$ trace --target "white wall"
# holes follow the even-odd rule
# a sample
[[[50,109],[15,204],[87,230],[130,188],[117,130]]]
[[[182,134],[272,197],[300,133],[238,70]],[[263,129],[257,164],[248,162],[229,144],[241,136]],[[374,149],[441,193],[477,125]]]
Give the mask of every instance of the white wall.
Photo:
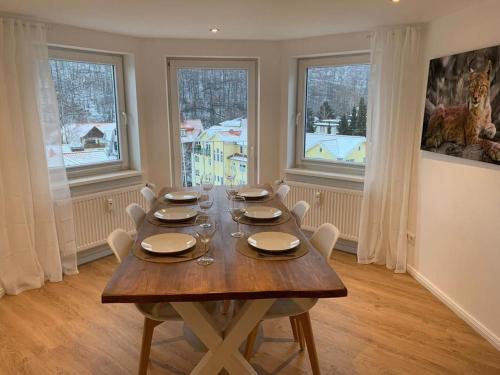
[[[260,151],[258,158],[259,179],[261,182],[272,181],[279,175],[278,151],[276,145],[279,134],[279,114],[277,109],[280,102],[279,79],[279,56],[280,46],[278,42],[260,41],[206,40],[173,39],[147,39],[142,42],[141,49],[141,57],[145,62],[141,66],[141,75],[145,81],[142,93],[147,99],[144,104],[148,126],[147,141],[148,158],[154,167],[150,168],[150,179],[161,185],[171,184],[170,175],[171,154],[168,145],[169,129],[168,125],[166,63],[167,57],[215,57],[254,58],[258,60],[259,76],[259,134],[258,139]]]
[[[416,216],[417,241],[415,250],[409,255],[409,264],[437,293],[441,292],[443,297],[467,318],[478,329],[500,348],[500,166],[490,165],[419,151],[418,201]],[[499,25],[500,1],[489,1],[480,5],[475,5],[468,9],[431,22],[428,26],[426,53],[428,59],[500,44],[500,30]]]
[[[280,43],[269,41],[198,40],[180,39],[143,39],[61,25],[50,25],[48,36],[48,43],[65,46],[121,53],[133,60],[136,72],[138,124],[140,140],[140,161],[145,174],[144,178],[160,186],[170,185],[172,181],[171,170],[171,152],[169,142],[169,119],[167,103],[167,88],[166,61],[167,57],[210,57],[255,58],[258,62],[259,96],[258,108],[259,132],[258,179],[263,182],[275,180],[279,174],[279,163],[277,143],[279,136],[280,74]]]

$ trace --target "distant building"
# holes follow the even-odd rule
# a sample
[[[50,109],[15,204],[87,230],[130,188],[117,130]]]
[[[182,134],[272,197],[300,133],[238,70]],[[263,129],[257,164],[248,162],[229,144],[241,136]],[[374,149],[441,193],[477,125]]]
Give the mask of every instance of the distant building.
[[[325,119],[323,120],[315,120],[313,123],[315,130],[314,134],[329,134],[334,135],[338,134],[338,128],[340,123],[340,119]]]
[[[201,120],[196,119],[194,120],[185,120],[181,123],[180,127],[181,137],[181,142],[193,142],[199,135],[203,130],[203,126]]]
[[[69,124],[64,127],[64,138],[66,143],[63,144],[63,154],[66,167],[84,165],[91,163],[98,163],[119,159],[119,141],[117,123],[83,123],[81,124]]]
[[[97,126],[93,126],[89,131],[80,138],[81,145],[85,148],[104,148],[106,145],[105,133],[101,131]]]
[[[366,163],[366,138],[363,136],[337,135],[328,135],[318,134],[314,134],[307,134],[306,137],[305,154],[306,158],[319,159],[323,159],[335,161],[341,161],[361,163]]]
[[[229,162],[231,167],[234,172],[234,180],[235,184],[241,185],[245,185],[247,182],[247,174],[248,158],[246,154],[236,153],[228,157]]]
[[[247,151],[247,119],[243,118],[238,118],[231,120],[225,121],[215,126],[213,126],[201,132],[194,142],[192,166],[192,184],[197,185],[201,183],[201,177],[207,173],[212,175],[217,186],[223,184],[227,175],[234,174],[236,183],[243,184],[247,183],[248,156]]]

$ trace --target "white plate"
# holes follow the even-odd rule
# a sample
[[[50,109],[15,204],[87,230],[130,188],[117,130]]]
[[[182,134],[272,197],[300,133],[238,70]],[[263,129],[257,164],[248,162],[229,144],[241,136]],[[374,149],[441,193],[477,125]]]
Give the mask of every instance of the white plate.
[[[181,233],[165,233],[161,234],[155,235],[146,238],[142,241],[141,245],[146,251],[162,254],[173,254],[181,252],[189,249],[196,244],[196,240],[193,236]]]
[[[256,219],[267,220],[277,218],[282,215],[282,211],[276,208],[267,206],[250,206],[249,208],[248,206],[244,215],[245,216],[252,219]]]
[[[300,244],[300,240],[296,237],[290,234],[282,232],[262,232],[251,235],[248,239],[248,243],[252,246],[258,249],[270,252],[281,252],[290,250],[296,248]]]
[[[265,197],[269,195],[269,191],[259,188],[248,188],[240,191],[239,191],[238,195],[247,198],[258,198]]]
[[[189,201],[194,200],[198,198],[198,192],[180,191],[179,192],[175,192],[167,193],[165,196],[166,199],[173,201]]]
[[[167,221],[181,221],[188,220],[196,216],[197,212],[191,208],[185,207],[173,207],[169,208],[159,209],[158,211],[154,212],[154,216],[160,220]]]

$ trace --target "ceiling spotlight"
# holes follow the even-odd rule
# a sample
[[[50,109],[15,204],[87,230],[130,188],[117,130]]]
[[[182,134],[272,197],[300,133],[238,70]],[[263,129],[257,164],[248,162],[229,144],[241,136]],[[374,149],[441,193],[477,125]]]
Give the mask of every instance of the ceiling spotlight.
[[[220,29],[218,28],[213,27],[215,28],[210,28],[209,31],[213,33],[216,33],[220,31]]]
[[[399,0],[392,0],[393,3],[398,3],[401,1]]]

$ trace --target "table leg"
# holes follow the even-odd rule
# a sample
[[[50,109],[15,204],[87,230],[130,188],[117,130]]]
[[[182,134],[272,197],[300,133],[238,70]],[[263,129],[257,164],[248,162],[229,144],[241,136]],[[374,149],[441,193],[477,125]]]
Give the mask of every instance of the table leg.
[[[170,303],[198,337],[207,347],[208,351],[191,373],[191,375],[203,374],[204,375],[216,375],[224,368],[231,374],[237,375],[244,374],[250,374],[255,375],[256,373],[249,363],[237,349],[256,325],[263,317],[275,300],[273,299],[263,299],[259,300],[248,300],[233,319],[230,325],[224,333],[217,328],[213,319],[200,302],[174,302]]]

